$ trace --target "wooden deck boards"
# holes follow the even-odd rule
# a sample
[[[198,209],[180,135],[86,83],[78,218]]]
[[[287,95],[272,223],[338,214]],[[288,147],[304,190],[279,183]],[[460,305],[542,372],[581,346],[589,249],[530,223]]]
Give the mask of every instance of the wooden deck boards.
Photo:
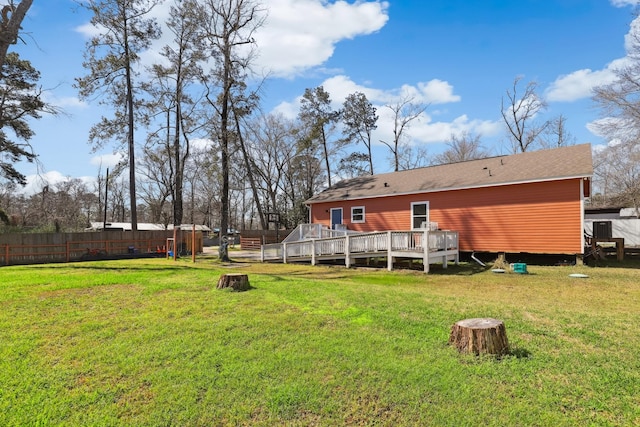
[[[430,264],[441,263],[445,269],[449,260],[457,264],[459,260],[458,245],[458,232],[444,231],[412,230],[414,231],[392,231],[368,233],[357,233],[336,237],[313,239],[306,239],[285,243],[270,245],[263,245],[261,251],[261,260],[279,262],[309,262],[314,265],[320,261],[344,261],[349,268],[355,259],[387,257],[388,270],[392,270],[394,258],[422,259],[424,266],[424,271],[428,273]],[[424,242],[428,242],[428,250],[424,249]]]

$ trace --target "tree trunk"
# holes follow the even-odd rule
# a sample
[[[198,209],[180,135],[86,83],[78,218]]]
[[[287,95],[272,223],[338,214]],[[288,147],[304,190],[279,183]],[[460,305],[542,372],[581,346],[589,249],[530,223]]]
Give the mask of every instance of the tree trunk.
[[[462,320],[457,322],[452,326],[449,340],[449,344],[453,345],[462,353],[473,353],[477,355],[482,353],[498,355],[504,355],[508,353],[509,349],[505,326],[503,322],[499,320],[488,318],[476,318]]]
[[[2,9],[2,18],[0,22],[0,70],[4,64],[9,47],[9,46],[17,43],[22,22],[29,8],[31,7],[33,0],[22,0],[17,6],[9,4],[4,6]]]
[[[250,286],[247,274],[223,274],[219,279],[217,285],[217,289],[225,289],[230,288],[235,291],[246,291],[250,289]]]

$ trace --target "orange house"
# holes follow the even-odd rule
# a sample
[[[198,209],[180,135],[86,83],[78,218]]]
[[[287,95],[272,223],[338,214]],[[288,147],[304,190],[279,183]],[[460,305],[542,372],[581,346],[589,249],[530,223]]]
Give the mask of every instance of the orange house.
[[[589,196],[593,171],[590,143],[572,146],[421,168],[404,171],[359,177],[342,181],[311,198],[306,202],[310,209],[310,222],[333,228],[344,228],[357,231],[411,230],[428,227],[459,232],[459,250],[463,251],[547,254],[582,254],[584,249],[584,199]]]

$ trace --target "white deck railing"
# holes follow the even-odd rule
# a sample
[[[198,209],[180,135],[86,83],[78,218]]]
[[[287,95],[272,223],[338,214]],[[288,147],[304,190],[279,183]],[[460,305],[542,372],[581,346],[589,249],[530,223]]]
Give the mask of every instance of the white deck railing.
[[[422,258],[427,272],[430,263],[439,262],[446,268],[447,261],[452,260],[458,263],[458,233],[453,231],[431,231],[425,230],[377,232],[367,233],[344,233],[339,237],[332,237],[308,238],[309,234],[322,236],[321,228],[304,230],[299,228],[308,237],[301,240],[291,239],[282,243],[262,246],[261,257],[262,261],[280,261],[284,262],[310,260],[313,265],[320,259],[345,259],[345,264],[349,267],[354,258],[381,256],[386,256],[390,270],[394,257]],[[425,248],[424,242],[428,242]]]

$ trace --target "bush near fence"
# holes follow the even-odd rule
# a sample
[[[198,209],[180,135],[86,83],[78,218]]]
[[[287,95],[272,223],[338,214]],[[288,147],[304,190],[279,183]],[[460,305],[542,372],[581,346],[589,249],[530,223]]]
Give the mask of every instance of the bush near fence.
[[[56,262],[66,262],[90,259],[100,259],[127,256],[165,256],[167,249],[167,239],[174,239],[174,231],[103,231],[99,232],[60,233],[0,234],[0,265],[32,264]],[[193,232],[189,230],[177,231],[175,246],[181,251],[191,252]],[[203,246],[202,232],[195,232],[196,253],[202,252]]]

